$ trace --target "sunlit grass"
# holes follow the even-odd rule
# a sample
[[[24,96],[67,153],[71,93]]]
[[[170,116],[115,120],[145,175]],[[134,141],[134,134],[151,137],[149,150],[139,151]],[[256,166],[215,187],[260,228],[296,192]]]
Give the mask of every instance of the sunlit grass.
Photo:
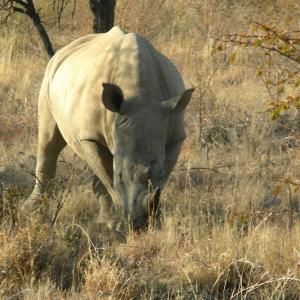
[[[244,28],[244,14],[258,17],[264,10],[248,5],[241,10],[240,4],[234,4],[229,10],[225,0],[216,7],[209,2],[203,7],[196,1],[192,1],[193,6],[187,7],[186,1],[166,2],[165,6],[152,17],[153,26],[142,17],[145,10],[151,10],[151,5],[146,2],[134,7],[133,2],[124,0],[119,3],[116,22],[123,22],[129,30],[139,31],[152,40],[153,44],[174,61],[182,73],[188,86],[194,86],[196,91],[186,113],[187,137],[178,162],[162,195],[163,228],[138,234],[130,232],[126,236],[97,224],[98,203],[91,191],[92,172],[67,148],[59,159],[57,180],[53,184],[53,199],[43,198],[41,214],[26,222],[18,219],[16,204],[25,199],[32,188],[37,138],[37,101],[39,88],[47,61],[33,27],[27,33],[21,28],[1,29],[0,48],[0,213],[0,267],[0,298],[12,296],[18,299],[274,299],[298,299],[300,292],[300,262],[299,173],[300,162],[298,140],[289,134],[300,129],[297,111],[290,111],[276,122],[271,121],[266,106],[268,95],[255,71],[260,58],[242,49],[235,62],[229,63],[225,53],[212,51],[213,47],[206,34],[214,35],[217,29],[235,31],[234,21]],[[63,29],[57,29],[49,7],[45,9],[51,37],[58,48],[69,40],[89,32],[91,24],[87,22],[88,8],[83,1],[78,1],[83,15],[77,13],[73,21],[67,13]],[[51,224],[59,200],[65,202],[55,223]],[[262,18],[266,18],[270,12],[281,14],[267,4]],[[287,4],[277,0],[277,4],[287,14]],[[194,26],[201,12],[205,13],[203,18]]]

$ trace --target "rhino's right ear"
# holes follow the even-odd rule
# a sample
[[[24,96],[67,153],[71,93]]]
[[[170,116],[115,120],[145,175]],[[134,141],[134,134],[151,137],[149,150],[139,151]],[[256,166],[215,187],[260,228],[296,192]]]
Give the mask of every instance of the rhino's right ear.
[[[175,97],[172,98],[162,102],[162,106],[166,108],[169,111],[176,112],[180,112],[184,111],[186,107],[190,101],[194,88],[190,88],[192,89],[188,89],[183,92],[182,95]]]
[[[113,112],[120,112],[122,104],[124,100],[123,92],[122,92],[121,88],[114,84],[107,83],[103,83],[102,101],[105,107],[109,110]]]

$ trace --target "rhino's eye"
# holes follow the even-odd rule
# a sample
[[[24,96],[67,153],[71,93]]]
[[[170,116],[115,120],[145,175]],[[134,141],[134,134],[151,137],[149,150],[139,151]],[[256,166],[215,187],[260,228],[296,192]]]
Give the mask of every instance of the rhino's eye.
[[[122,180],[122,173],[121,172],[118,174],[119,180]]]

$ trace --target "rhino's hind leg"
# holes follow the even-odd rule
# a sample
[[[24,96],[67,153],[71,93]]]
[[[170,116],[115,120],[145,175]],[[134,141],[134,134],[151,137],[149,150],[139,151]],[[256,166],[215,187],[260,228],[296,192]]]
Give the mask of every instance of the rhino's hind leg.
[[[46,191],[46,187],[50,180],[54,178],[56,170],[56,165],[58,157],[63,148],[65,147],[66,143],[64,139],[61,134],[56,122],[52,116],[48,108],[46,101],[40,101],[39,112],[39,125],[38,144],[38,148],[36,168],[36,181],[34,189],[30,196],[26,201],[22,207],[22,211],[27,214],[34,210],[38,208],[40,195]]]

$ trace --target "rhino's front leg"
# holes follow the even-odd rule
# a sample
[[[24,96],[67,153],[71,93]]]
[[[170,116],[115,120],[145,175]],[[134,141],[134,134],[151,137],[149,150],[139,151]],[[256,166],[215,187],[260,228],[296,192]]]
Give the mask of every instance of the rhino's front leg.
[[[114,207],[111,196],[109,194],[106,188],[99,178],[97,177],[99,176],[94,175],[92,185],[92,189],[97,198],[98,198],[100,207],[99,218],[99,222],[102,223],[108,223],[109,221],[110,216],[114,213]]]
[[[82,140],[81,145],[83,152],[84,158],[89,165],[92,169],[98,178],[94,180],[92,187],[94,192],[98,196],[100,207],[99,222],[104,223],[113,223],[115,218],[113,201],[115,194],[113,186],[113,157],[110,151],[105,147],[98,143],[91,141],[86,140]]]
[[[165,180],[164,180],[165,182],[168,178],[176,163],[178,156],[180,152],[181,146],[183,141],[182,140],[178,140],[180,141],[177,141],[167,145],[166,148],[166,157],[164,166]]]

